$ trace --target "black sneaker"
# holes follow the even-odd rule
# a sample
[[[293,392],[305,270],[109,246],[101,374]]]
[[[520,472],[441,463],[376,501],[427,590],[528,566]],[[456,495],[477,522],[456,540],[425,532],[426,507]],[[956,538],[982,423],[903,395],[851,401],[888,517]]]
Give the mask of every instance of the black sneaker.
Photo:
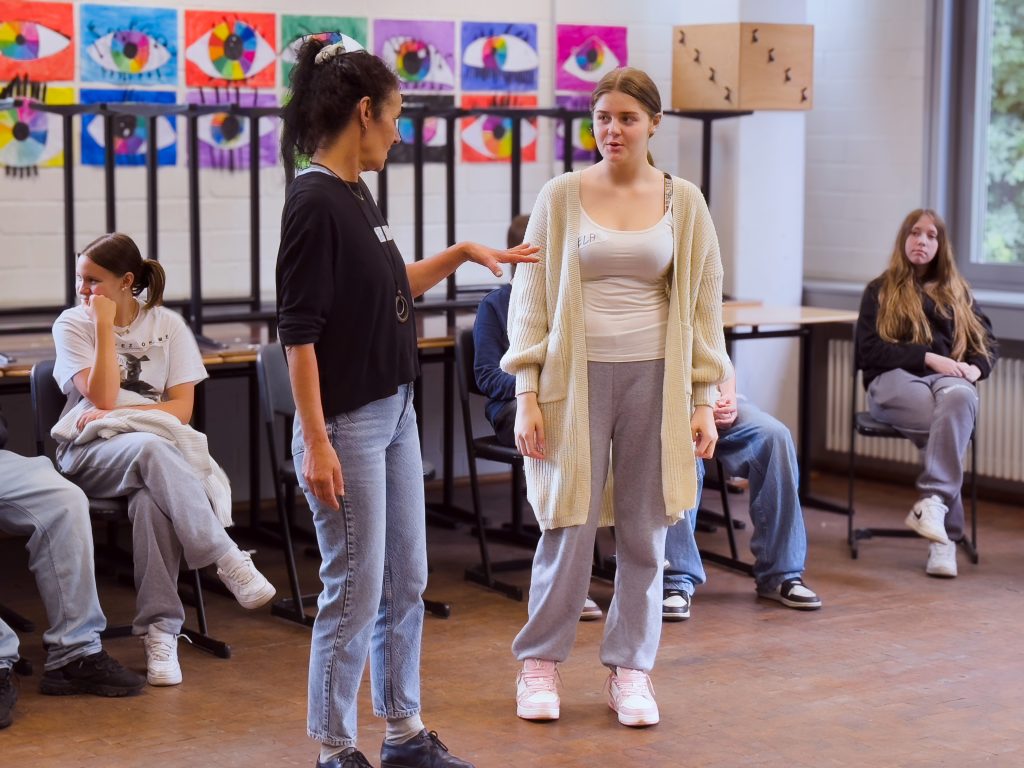
[[[662,615],[663,621],[681,621],[690,618],[691,596],[684,591],[675,589],[665,589],[663,593],[663,602]]]
[[[103,650],[68,663],[57,669],[45,672],[41,680],[40,691],[46,695],[65,695],[85,693],[109,697],[117,697],[129,695],[139,692],[147,682],[145,678],[125,668]]]
[[[381,750],[381,768],[476,768],[472,764],[451,755],[448,749],[440,740],[436,732],[424,729],[413,738],[401,744],[383,743]]]
[[[794,577],[784,581],[774,590],[767,590],[757,589],[758,596],[779,602],[787,607],[802,610],[812,610],[820,608],[822,604],[820,597],[804,583],[800,577]]]
[[[11,668],[0,669],[0,729],[4,729],[11,725],[12,721],[12,713],[14,705],[17,699],[18,694]]]
[[[322,762],[318,759],[316,763],[316,768],[373,768],[364,755],[356,749],[352,751],[343,753],[332,758],[326,762]]]

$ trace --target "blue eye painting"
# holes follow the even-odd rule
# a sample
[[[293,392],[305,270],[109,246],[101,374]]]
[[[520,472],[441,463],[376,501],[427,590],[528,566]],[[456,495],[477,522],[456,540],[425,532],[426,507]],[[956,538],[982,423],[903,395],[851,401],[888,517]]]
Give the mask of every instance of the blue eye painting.
[[[462,91],[537,91],[539,58],[537,47],[537,27],[533,24],[505,24],[473,22],[463,22],[462,27]]]
[[[80,79],[84,82],[100,82],[122,84],[176,84],[178,77],[177,33],[178,13],[172,9],[94,5],[82,5],[80,11]]]
[[[113,117],[113,138],[112,147],[117,165],[140,166],[145,164],[149,144],[155,142],[157,149],[157,160],[159,165],[175,165],[177,158],[177,143],[176,120],[174,116],[161,116],[156,119],[155,131],[151,131],[148,119],[125,114]],[[84,104],[104,103],[113,105],[132,102],[174,104],[176,100],[176,92],[135,89],[82,89],[79,100]],[[82,115],[81,159],[82,165],[103,165],[106,151],[105,119],[98,115]]]

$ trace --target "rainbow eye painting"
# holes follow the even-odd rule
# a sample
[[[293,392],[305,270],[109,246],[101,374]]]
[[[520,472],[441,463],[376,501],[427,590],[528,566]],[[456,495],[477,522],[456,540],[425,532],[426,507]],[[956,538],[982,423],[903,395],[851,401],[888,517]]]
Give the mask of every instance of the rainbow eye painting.
[[[75,80],[75,57],[73,11],[72,4],[8,0],[0,0],[0,81],[7,82],[19,76],[26,76],[34,82]]]
[[[80,11],[80,33],[81,47],[80,64],[81,80],[85,82],[97,82],[153,84],[175,84],[177,80],[177,11],[168,9],[117,6],[82,5]]]
[[[447,122],[443,117],[426,117],[423,121],[423,157],[425,162],[445,163],[448,139]],[[410,163],[414,161],[415,122],[411,117],[403,116],[397,121],[401,142],[393,146],[389,152],[388,159],[390,163]],[[413,114],[413,105],[422,104],[434,110],[454,107],[454,98],[450,96],[442,96],[411,94],[403,98],[403,111],[406,115]]]
[[[298,50],[308,37],[315,37],[326,40],[331,43],[342,41],[347,51],[365,49],[368,38],[368,24],[365,18],[335,16],[305,15],[295,15],[283,14],[281,18],[281,46],[282,81],[286,86],[290,81],[290,72],[297,59]]]
[[[627,30],[623,27],[570,25],[557,25],[556,89],[565,91],[590,92],[594,86],[605,74],[628,63]]]
[[[467,91],[535,91],[538,86],[539,55],[537,48],[537,26],[532,24],[506,24],[463,22],[462,27],[462,90]]]
[[[38,100],[48,104],[70,104],[74,99],[74,91],[70,88],[47,88],[45,84],[32,83],[26,80],[19,80],[11,83],[0,95],[25,98],[20,106],[0,109],[0,163],[8,177],[22,177],[35,175],[40,167],[59,167],[63,165],[63,126],[60,116],[36,109],[34,103]]]
[[[249,169],[250,165],[250,143],[252,139],[252,120],[248,117],[228,110],[200,116],[197,120],[198,158],[200,167],[232,171]],[[190,104],[210,104],[237,105],[241,107],[270,107],[278,105],[276,94],[249,90],[201,89],[188,92],[187,99]],[[278,118],[261,117],[258,124],[259,167],[272,167],[276,165],[278,151],[277,130]]]
[[[571,125],[571,159],[576,160],[586,161],[594,159],[597,146],[593,133],[593,120],[590,116],[582,118],[573,118]],[[556,106],[562,106],[571,111],[589,111],[590,103],[590,95],[578,94],[562,94],[556,96]],[[556,160],[564,160],[564,124],[557,120],[555,132],[555,154]]]
[[[376,42],[376,54],[395,71],[400,79],[402,92],[429,91],[453,91],[455,86],[455,74],[453,69],[455,28],[453,22],[376,20],[374,27],[374,38]]]
[[[274,14],[248,14],[244,16],[235,14],[199,11],[185,11],[186,46],[186,84],[191,86],[230,85],[253,87],[274,87],[276,80],[276,54],[272,44],[276,37],[276,19]]]
[[[512,151],[512,126],[513,118],[487,114],[462,118],[461,133],[462,161],[474,163],[497,162],[510,162]],[[537,105],[537,96],[520,94],[500,95],[468,94],[463,97],[462,105],[463,109],[477,109],[489,107],[531,107]],[[524,162],[536,162],[537,120],[522,120],[521,124],[521,157]]]
[[[177,135],[174,117],[158,116],[155,122],[155,131],[151,131],[148,119],[126,114],[117,114],[112,117],[112,145],[117,165],[139,166],[145,164],[148,148],[151,142],[156,144],[158,165],[175,165],[177,157]],[[84,104],[102,103],[115,106],[119,103],[144,103],[175,104],[177,93],[169,90],[162,91],[135,89],[83,89],[80,94],[80,101]],[[81,161],[83,165],[103,165],[105,156],[105,117],[87,114],[82,116],[81,149]]]

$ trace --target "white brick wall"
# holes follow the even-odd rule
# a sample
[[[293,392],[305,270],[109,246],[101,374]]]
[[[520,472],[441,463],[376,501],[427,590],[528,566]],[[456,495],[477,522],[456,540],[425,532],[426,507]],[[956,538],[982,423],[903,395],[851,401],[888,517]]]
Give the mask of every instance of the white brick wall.
[[[815,107],[807,116],[804,278],[866,282],[884,269],[898,226],[905,214],[922,203],[924,185],[927,0],[810,0],[807,5],[808,22],[815,26]]]

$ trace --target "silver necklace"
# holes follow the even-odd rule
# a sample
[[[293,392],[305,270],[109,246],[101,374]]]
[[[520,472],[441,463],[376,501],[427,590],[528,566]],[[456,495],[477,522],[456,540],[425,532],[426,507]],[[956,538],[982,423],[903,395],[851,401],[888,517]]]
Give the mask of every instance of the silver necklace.
[[[394,264],[393,256],[384,239],[387,231],[387,222],[382,220],[376,226],[366,211],[366,198],[360,181],[353,183],[349,182],[341,177],[329,167],[316,161],[310,161],[310,166],[315,166],[342,182],[357,201],[357,206],[366,222],[375,233],[379,231],[378,241],[392,274],[396,294],[395,299],[395,310],[397,319],[400,324],[406,323],[410,316],[410,306],[400,286]],[[375,212],[377,207],[373,206]]]

